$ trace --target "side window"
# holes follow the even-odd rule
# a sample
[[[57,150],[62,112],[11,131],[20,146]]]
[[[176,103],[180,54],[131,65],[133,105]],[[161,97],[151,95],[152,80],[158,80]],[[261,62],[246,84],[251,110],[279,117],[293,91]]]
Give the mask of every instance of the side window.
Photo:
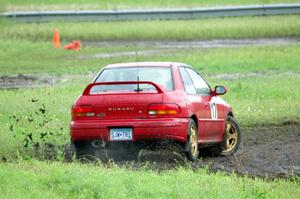
[[[195,71],[189,68],[186,68],[186,70],[190,76],[194,84],[195,90],[196,88],[196,93],[200,95],[208,95],[212,92],[211,91],[209,87],[203,78]]]
[[[193,84],[193,82],[189,75],[188,74],[184,67],[181,67],[179,68],[181,76],[184,86],[185,90],[187,94],[196,94],[196,90]]]

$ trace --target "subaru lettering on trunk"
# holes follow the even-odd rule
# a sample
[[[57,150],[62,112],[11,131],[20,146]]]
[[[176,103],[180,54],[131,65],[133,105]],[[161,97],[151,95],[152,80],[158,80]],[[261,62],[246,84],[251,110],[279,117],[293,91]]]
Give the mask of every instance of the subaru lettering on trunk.
[[[108,108],[108,111],[132,111],[135,109],[132,107],[119,107],[115,108],[116,107],[112,108]]]

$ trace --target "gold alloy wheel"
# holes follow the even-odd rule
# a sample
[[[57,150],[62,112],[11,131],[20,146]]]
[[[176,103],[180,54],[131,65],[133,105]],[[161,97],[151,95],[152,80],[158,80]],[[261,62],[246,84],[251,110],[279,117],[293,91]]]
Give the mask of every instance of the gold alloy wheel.
[[[236,128],[233,124],[229,122],[230,123],[226,123],[225,138],[225,150],[222,152],[229,152],[234,149],[238,142],[238,132]]]
[[[192,125],[190,131],[190,138],[191,150],[191,154],[194,156],[196,156],[198,152],[198,142],[197,138],[196,129],[194,125]]]

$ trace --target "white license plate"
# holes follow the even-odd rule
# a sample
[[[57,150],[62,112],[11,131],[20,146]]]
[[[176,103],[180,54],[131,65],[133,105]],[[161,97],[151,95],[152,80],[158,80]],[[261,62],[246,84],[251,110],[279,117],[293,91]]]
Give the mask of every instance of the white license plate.
[[[113,140],[117,141],[132,140],[132,128],[114,128],[110,129],[110,140],[115,141]]]

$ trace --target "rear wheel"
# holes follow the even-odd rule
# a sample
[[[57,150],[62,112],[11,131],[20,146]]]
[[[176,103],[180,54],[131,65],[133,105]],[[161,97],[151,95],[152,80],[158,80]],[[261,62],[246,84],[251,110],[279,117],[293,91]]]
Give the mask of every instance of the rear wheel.
[[[84,160],[91,160],[95,159],[95,150],[92,146],[90,142],[72,142],[72,150],[73,154],[75,154],[77,159]]]
[[[188,138],[186,144],[186,154],[189,160],[194,161],[196,160],[199,154],[198,145],[198,130],[195,121],[191,119],[189,123],[188,130]]]

